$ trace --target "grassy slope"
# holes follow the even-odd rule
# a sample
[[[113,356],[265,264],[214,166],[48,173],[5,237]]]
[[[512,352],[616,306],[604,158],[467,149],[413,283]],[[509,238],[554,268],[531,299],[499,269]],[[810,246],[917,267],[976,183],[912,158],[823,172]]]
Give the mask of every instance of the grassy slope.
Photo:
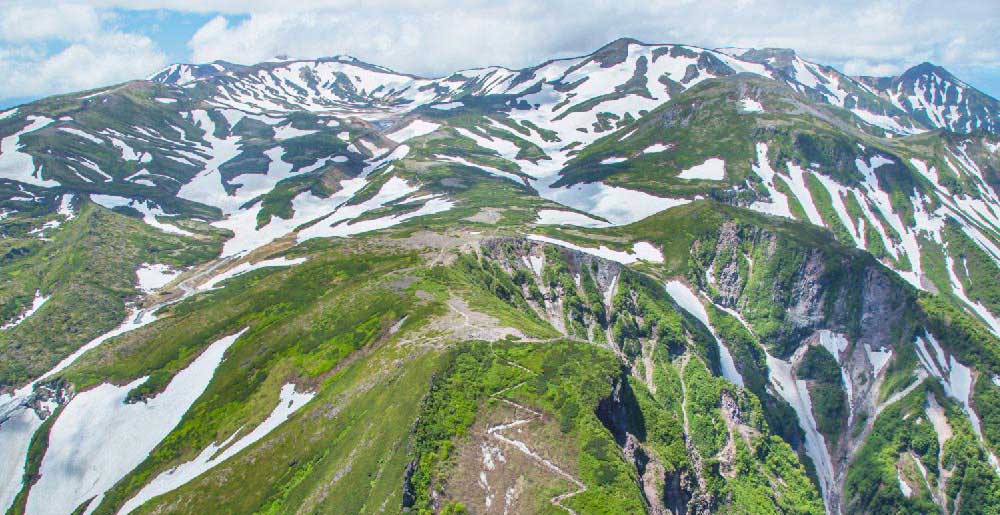
[[[181,267],[204,261],[218,252],[218,243],[211,239],[195,239],[162,233],[135,219],[117,214],[87,202],[75,218],[51,233],[51,242],[32,239],[4,239],[0,245],[8,258],[0,270],[0,307],[7,320],[27,308],[37,289],[50,298],[37,313],[13,329],[0,332],[0,386],[16,385],[38,376],[81,345],[117,325],[126,313],[126,302],[137,297],[134,270],[142,263],[165,263],[173,267]]]

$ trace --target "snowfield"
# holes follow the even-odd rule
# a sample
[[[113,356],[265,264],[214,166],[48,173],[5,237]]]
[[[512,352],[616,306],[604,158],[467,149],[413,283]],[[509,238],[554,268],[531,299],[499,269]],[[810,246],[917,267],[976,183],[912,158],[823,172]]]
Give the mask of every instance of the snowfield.
[[[28,115],[29,124],[17,132],[0,140],[0,178],[18,181],[26,184],[48,188],[59,185],[59,182],[44,178],[42,170],[36,168],[32,156],[21,151],[20,139],[22,135],[42,129],[54,121],[50,118],[33,116]]]
[[[386,137],[398,143],[403,143],[413,138],[429,134],[438,129],[441,125],[434,123],[421,120],[416,120],[403,127],[393,132],[386,134]]]
[[[180,275],[181,271],[172,269],[166,265],[162,264],[153,264],[143,263],[136,271],[137,278],[138,282],[137,287],[144,292],[152,292],[168,284]]]
[[[234,434],[220,444],[212,443],[191,461],[179,465],[157,476],[144,487],[119,510],[119,514],[128,514],[152,498],[180,487],[233,456],[269,434],[314,397],[315,393],[307,392],[297,393],[294,384],[286,384],[281,389],[277,404],[268,417],[255,428],[235,441],[231,441],[240,433]]]
[[[608,227],[612,224],[591,217],[584,214],[570,211],[546,209],[538,210],[538,219],[534,222],[539,225],[571,225],[594,228]]]
[[[632,253],[612,250],[605,246],[596,249],[589,247],[583,247],[572,243],[541,235],[532,234],[527,237],[530,240],[553,244],[599,257],[624,264],[631,264],[640,261],[646,261],[654,263],[662,263],[664,259],[662,253],[655,247],[647,242],[640,242],[633,244]]]
[[[683,309],[700,321],[709,331],[717,343],[720,355],[720,366],[723,377],[736,386],[744,387],[744,379],[737,369],[729,349],[717,335],[710,321],[704,306],[693,291],[685,284],[679,281],[673,280],[666,283],[666,290],[673,300]]]
[[[158,443],[180,422],[182,416],[207,387],[227,350],[245,330],[225,337],[212,344],[184,369],[178,372],[162,392],[142,402],[125,403],[128,393],[149,379],[144,376],[123,386],[106,383],[78,394],[66,405],[51,429],[48,448],[41,462],[39,479],[30,492],[26,512],[30,514],[71,513],[75,508],[89,499],[96,497],[92,502],[96,507],[107,490],[144,460]]]
[[[682,171],[676,178],[694,180],[723,180],[725,177],[725,160],[718,158],[710,158],[703,163]]]

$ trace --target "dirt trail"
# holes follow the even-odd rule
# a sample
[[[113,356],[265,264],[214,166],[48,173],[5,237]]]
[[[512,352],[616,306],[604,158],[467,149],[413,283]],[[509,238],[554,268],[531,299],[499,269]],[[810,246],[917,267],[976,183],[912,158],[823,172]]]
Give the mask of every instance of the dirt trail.
[[[573,515],[577,515],[575,511],[569,507],[564,505],[563,501],[587,490],[587,486],[577,478],[534,451],[525,442],[500,434],[504,431],[526,425],[542,418],[542,414],[526,406],[506,398],[502,398],[502,395],[523,385],[527,381],[523,381],[495,393],[490,396],[515,408],[515,417],[519,411],[527,412],[529,416],[522,418],[517,418],[510,422],[490,426],[486,431],[489,436],[518,450],[553,473],[577,486],[575,490],[555,496],[550,499],[551,504],[563,509]],[[514,367],[533,375],[531,370],[515,362],[503,358],[496,354],[491,343],[490,349],[497,358],[510,366]]]

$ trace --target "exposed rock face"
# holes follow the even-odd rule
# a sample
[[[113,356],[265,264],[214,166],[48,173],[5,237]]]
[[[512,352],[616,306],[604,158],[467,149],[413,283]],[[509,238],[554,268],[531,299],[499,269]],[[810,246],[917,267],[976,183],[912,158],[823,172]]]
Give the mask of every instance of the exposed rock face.
[[[761,343],[770,348],[770,353],[781,358],[793,355],[791,371],[794,380],[804,380],[798,376],[805,348],[822,344],[820,333],[844,336],[845,348],[832,350],[840,368],[847,400],[848,419],[839,435],[827,435],[826,444],[831,457],[835,486],[828,496],[828,508],[838,511],[847,468],[857,450],[869,434],[879,403],[878,395],[885,371],[876,369],[869,355],[870,350],[890,351],[910,344],[918,325],[910,314],[916,312],[915,299],[901,285],[900,280],[873,260],[789,244],[788,238],[730,221],[722,225],[714,240],[702,240],[697,244],[715,246],[708,254],[701,248],[692,249],[692,255],[705,257],[704,274],[696,279],[718,305],[733,310],[754,325],[762,301],[782,308],[759,320],[770,332],[761,336]],[[789,438],[802,454],[802,443]],[[723,399],[723,413],[733,414]],[[780,323],[773,324],[775,315]],[[844,267],[849,262],[858,264]]]
[[[611,394],[600,401],[595,414],[612,434],[621,448],[625,458],[635,466],[640,486],[648,503],[648,513],[656,515],[683,515],[689,513],[707,513],[706,509],[712,505],[711,499],[699,492],[698,481],[689,470],[681,470],[668,473],[662,463],[646,450],[638,435],[645,435],[645,428],[641,427],[642,417],[633,392],[624,376],[619,376],[613,380]]]

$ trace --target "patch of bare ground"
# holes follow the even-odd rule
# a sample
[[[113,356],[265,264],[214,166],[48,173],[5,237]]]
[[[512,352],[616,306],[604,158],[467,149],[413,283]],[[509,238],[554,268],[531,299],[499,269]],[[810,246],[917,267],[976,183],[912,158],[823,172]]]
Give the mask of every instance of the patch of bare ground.
[[[407,334],[400,340],[399,345],[431,346],[438,348],[444,347],[453,342],[471,340],[496,341],[511,336],[523,338],[524,334],[518,329],[502,326],[497,319],[489,315],[473,310],[463,298],[453,296],[446,301],[448,311],[444,314],[433,319],[425,325],[411,334]]]
[[[419,230],[401,238],[379,238],[371,241],[378,246],[404,250],[415,250],[421,252],[428,261],[431,266],[438,265],[451,265],[455,260],[458,252],[476,252],[478,248],[478,240],[482,237],[458,231],[440,232],[425,230]]]
[[[457,444],[455,466],[448,476],[445,492],[446,501],[457,501],[469,508],[471,514],[530,514],[547,512],[552,509],[551,498],[560,494],[577,490],[577,486],[545,467],[539,465],[538,460],[514,446],[500,440],[491,434],[491,429],[530,417],[534,419],[525,424],[507,429],[503,432],[508,438],[521,442],[534,453],[575,474],[577,466],[575,459],[575,441],[559,430],[558,422],[544,412],[538,419],[531,413],[503,401],[491,400],[481,411],[476,423],[465,437]]]
[[[504,211],[503,209],[492,207],[484,207],[477,212],[476,214],[466,218],[464,220],[472,222],[488,224],[492,225],[498,223],[502,218]]]

